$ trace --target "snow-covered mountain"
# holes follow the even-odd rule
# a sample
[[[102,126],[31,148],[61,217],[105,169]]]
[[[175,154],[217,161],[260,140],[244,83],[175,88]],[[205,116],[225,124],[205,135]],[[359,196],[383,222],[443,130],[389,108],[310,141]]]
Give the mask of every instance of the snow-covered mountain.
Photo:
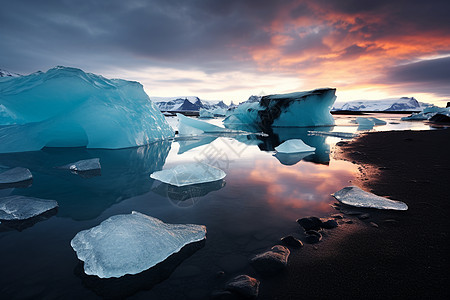
[[[375,100],[365,100],[353,101],[347,102],[342,104],[336,103],[332,110],[363,111],[420,111],[429,105],[424,103],[420,103],[413,97],[402,97],[400,98],[394,98]]]
[[[229,107],[222,101],[209,101],[201,100],[197,97],[193,96],[186,97],[150,97],[151,99],[157,106],[161,111],[198,111],[202,108],[207,109],[222,108],[226,109]]]
[[[0,77],[18,77],[23,75],[21,75],[16,73],[10,72],[6,70],[2,69],[0,69]]]

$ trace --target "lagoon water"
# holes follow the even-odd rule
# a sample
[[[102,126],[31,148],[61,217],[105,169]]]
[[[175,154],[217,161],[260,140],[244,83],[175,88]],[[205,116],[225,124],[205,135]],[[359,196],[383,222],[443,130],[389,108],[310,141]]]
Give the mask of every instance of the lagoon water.
[[[49,148],[36,152],[0,154],[0,170],[18,166],[30,169],[33,175],[32,186],[24,188],[0,188],[0,196],[22,195],[55,200],[60,204],[57,211],[27,223],[12,224],[3,222],[0,226],[0,297],[10,299],[44,298],[49,299],[91,299],[114,296],[115,288],[120,287],[120,296],[128,296],[133,299],[207,299],[212,291],[220,289],[227,280],[249,270],[248,258],[278,243],[281,237],[293,233],[302,239],[302,232],[295,219],[308,216],[326,217],[335,210],[330,206],[334,201],[330,194],[348,185],[357,172],[357,165],[333,159],[331,153],[335,144],[341,138],[308,135],[307,130],[359,133],[358,126],[349,122],[356,116],[335,116],[337,126],[313,128],[277,128],[274,136],[266,137],[257,135],[215,136],[176,139],[143,147],[118,150],[96,150],[80,148]],[[78,231],[94,227],[113,215],[129,213],[138,211],[169,223],[187,223],[207,225],[207,240],[194,250],[179,257],[156,272],[146,274],[142,277],[116,281],[103,282],[83,274],[81,265],[69,243]],[[228,174],[223,180],[211,183],[179,188],[156,181],[148,177],[151,173],[184,163],[198,161],[204,162],[220,168]],[[316,152],[297,155],[275,155],[274,148],[284,140],[300,137],[307,144],[316,148]],[[387,115],[377,114],[376,117],[387,121],[387,125],[375,127],[371,130],[426,130],[431,128],[421,122],[400,122],[400,115]],[[71,162],[100,157],[101,172],[84,176],[56,168]],[[208,121],[220,125],[220,118]],[[221,277],[217,274],[221,271],[226,272]]]

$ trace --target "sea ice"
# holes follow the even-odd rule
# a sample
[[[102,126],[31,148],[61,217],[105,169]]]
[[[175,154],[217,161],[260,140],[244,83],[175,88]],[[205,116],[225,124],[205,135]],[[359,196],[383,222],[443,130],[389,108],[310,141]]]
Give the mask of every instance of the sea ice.
[[[187,117],[182,114],[177,114],[179,122],[178,127],[178,131],[179,135],[190,136],[200,135],[206,133],[216,134],[219,133],[239,133],[236,131],[224,128],[202,121],[193,118]]]
[[[423,109],[421,112],[417,113],[413,113],[409,116],[400,118],[403,121],[409,121],[426,120],[430,119],[432,117],[437,114],[449,114],[450,112],[450,108],[444,108],[433,106]]]
[[[79,147],[115,149],[145,145],[155,141],[172,137],[174,132],[161,113],[150,100],[140,83],[116,79],[107,79],[101,76],[84,72],[79,69],[63,67],[56,67],[45,72],[37,72],[27,76],[6,78],[0,81],[0,102],[2,106],[0,116],[0,125],[9,125],[0,127],[0,153],[31,151],[39,150],[45,147]]]
[[[127,274],[136,274],[148,269],[163,261],[171,255],[180,251],[185,245],[205,239],[206,235],[206,227],[201,225],[185,224],[167,224],[158,219],[134,211],[130,214],[113,216],[104,221],[99,225],[90,229],[79,232],[71,241],[71,245],[80,260],[84,262],[84,270],[87,275],[95,275],[102,278],[120,277]]]
[[[0,173],[0,184],[10,184],[17,183],[25,181],[33,179],[32,178],[32,173],[26,168],[19,167],[15,167],[15,168]]]
[[[374,208],[378,209],[399,210],[407,210],[408,206],[403,202],[392,200],[382,197],[373,194],[362,190],[355,186],[350,186],[342,189],[331,195],[335,198],[340,202],[344,204],[357,207]]]
[[[220,169],[204,163],[198,162],[193,163],[189,163],[178,165],[173,168],[155,172],[150,175],[151,178],[161,181],[165,183],[177,186],[183,186],[216,181],[222,179],[226,176],[226,173]]]
[[[368,118],[362,117],[357,117],[356,120],[353,121],[353,123],[356,123],[360,125],[367,126],[381,125],[385,125],[388,124],[384,121],[373,117],[366,117]]]
[[[98,158],[92,158],[94,159],[82,160],[65,165],[60,167],[60,168],[64,169],[68,169],[72,171],[80,172],[96,170],[100,170],[101,168],[100,159]]]
[[[336,98],[335,93],[336,89],[325,88],[310,91],[285,94],[263,96],[259,102],[246,102],[238,106],[223,122],[228,127],[237,124],[250,124],[255,126],[264,131],[271,127],[296,127],[319,126],[329,126],[334,125],[334,119],[330,113],[330,111]]]
[[[58,206],[57,201],[22,196],[14,195],[16,196],[11,196],[0,198],[0,220],[25,220],[37,216]]]
[[[312,152],[316,150],[317,149],[306,144],[300,139],[292,139],[284,142],[275,148],[276,151],[280,153],[293,153],[308,152]]]

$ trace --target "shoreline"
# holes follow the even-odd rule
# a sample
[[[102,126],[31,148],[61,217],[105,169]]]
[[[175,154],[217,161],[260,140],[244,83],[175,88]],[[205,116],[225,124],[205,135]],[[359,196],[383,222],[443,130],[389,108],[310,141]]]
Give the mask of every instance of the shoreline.
[[[355,222],[351,224],[344,224],[335,229],[327,230],[325,240],[315,245],[306,245],[300,250],[291,251],[288,268],[282,273],[263,282],[259,299],[291,299],[308,298],[335,299],[360,298],[379,299],[384,298],[421,299],[425,298],[446,299],[450,296],[448,284],[449,276],[448,241],[450,202],[450,150],[450,129],[427,131],[399,131],[367,133],[352,141],[343,143],[335,148],[333,155],[361,166],[358,177],[348,185],[358,186],[367,191],[396,200],[406,202],[409,207],[407,211],[389,211],[369,209],[363,209],[371,215],[368,219],[360,220],[355,216],[343,215]]]

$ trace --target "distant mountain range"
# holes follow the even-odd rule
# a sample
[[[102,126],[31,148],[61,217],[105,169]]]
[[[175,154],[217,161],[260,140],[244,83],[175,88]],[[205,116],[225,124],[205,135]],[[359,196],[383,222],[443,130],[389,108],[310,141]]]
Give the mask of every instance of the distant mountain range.
[[[170,112],[177,111],[199,111],[201,108],[208,109],[220,108],[227,109],[229,106],[222,101],[211,101],[201,100],[197,97],[193,96],[187,97],[150,97],[151,99],[161,111],[166,111]]]
[[[375,100],[365,100],[353,101],[347,102],[342,104],[336,103],[332,110],[335,111],[343,110],[350,111],[420,111],[424,108],[429,106],[432,104],[423,103],[419,102],[413,97],[402,97],[400,98],[395,98]]]

